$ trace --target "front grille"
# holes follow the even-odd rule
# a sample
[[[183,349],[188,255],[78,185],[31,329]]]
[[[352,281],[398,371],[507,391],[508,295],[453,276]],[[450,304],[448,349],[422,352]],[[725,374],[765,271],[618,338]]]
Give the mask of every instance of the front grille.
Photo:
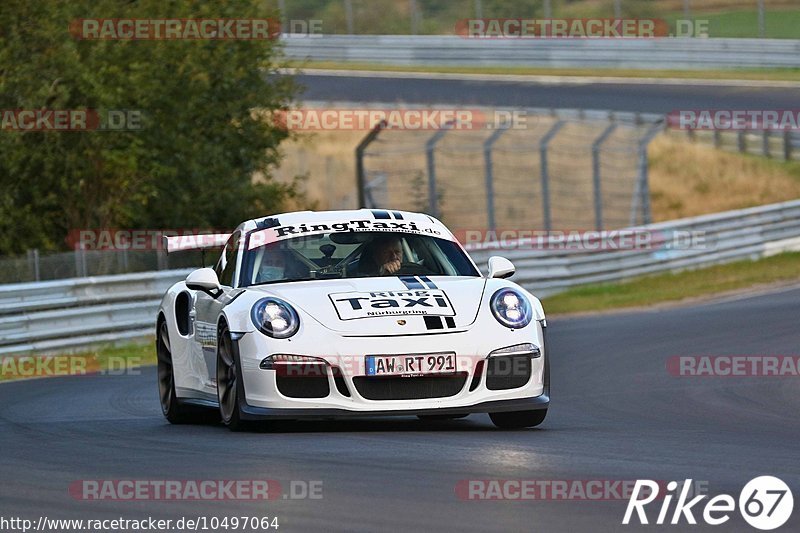
[[[294,398],[323,398],[328,396],[330,392],[329,382],[326,374],[306,376],[289,374],[287,375],[281,375],[281,373],[276,373],[276,382],[278,390],[283,396]]]
[[[357,376],[352,379],[359,394],[364,398],[370,400],[407,400],[449,397],[458,394],[464,387],[468,374],[464,372],[438,376],[410,377],[375,377]]]
[[[527,384],[530,379],[532,370],[531,354],[524,355],[502,356],[489,357],[487,365],[487,372],[486,385],[489,390],[503,390],[517,388],[521,387]]]

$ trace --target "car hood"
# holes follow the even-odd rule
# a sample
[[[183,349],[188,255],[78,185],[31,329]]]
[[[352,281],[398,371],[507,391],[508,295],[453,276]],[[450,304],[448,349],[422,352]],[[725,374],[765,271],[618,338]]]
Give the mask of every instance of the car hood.
[[[286,283],[251,288],[259,289],[284,299],[325,327],[344,335],[359,336],[385,336],[462,331],[475,321],[482,299],[486,282],[486,278],[435,276],[427,277],[401,276],[390,277],[358,278]]]

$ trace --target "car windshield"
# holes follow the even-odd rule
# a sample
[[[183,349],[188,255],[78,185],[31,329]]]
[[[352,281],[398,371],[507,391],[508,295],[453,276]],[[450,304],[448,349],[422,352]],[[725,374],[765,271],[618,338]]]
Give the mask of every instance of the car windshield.
[[[327,233],[310,236],[300,236],[262,245],[247,250],[244,256],[240,286],[282,282],[326,279],[408,275],[463,276],[481,276],[457,243],[436,237],[413,234],[367,231],[348,231]]]

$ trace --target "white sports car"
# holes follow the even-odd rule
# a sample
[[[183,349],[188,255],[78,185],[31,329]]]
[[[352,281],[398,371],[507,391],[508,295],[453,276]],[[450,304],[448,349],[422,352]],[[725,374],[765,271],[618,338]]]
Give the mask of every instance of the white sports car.
[[[540,300],[506,278],[514,274],[514,266],[502,257],[491,257],[485,278],[451,232],[437,219],[418,213],[364,209],[351,211],[297,212],[244,221],[231,235],[203,236],[202,242],[181,237],[166,238],[168,252],[225,245],[215,267],[198,269],[168,290],[160,305],[157,318],[158,381],[163,414],[172,424],[193,420],[200,408],[217,408],[224,424],[235,430],[254,420],[410,415],[426,418],[458,418],[473,413],[488,413],[495,426],[506,428],[533,427],[544,421],[549,404],[549,357],[545,342],[546,321]]]

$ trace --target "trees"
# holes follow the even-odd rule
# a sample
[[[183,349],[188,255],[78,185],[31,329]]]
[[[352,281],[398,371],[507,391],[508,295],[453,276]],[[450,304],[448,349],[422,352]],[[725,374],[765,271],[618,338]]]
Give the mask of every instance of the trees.
[[[278,14],[266,11],[261,0],[226,3],[150,0],[74,0],[66,3],[43,0],[5,0],[0,3],[0,110],[29,109],[90,109],[131,111],[142,118],[140,128],[127,131],[16,131],[0,129],[0,254],[19,253],[28,248],[57,249],[66,247],[64,239],[70,228],[153,228],[232,227],[245,218],[274,212],[286,197],[297,193],[293,187],[269,181],[270,170],[279,160],[278,146],[288,133],[269,124],[258,111],[287,108],[297,90],[291,79],[277,73],[280,62],[279,42],[272,40],[79,40],[69,33],[71,21],[88,18],[191,19],[210,18],[269,18]]]

